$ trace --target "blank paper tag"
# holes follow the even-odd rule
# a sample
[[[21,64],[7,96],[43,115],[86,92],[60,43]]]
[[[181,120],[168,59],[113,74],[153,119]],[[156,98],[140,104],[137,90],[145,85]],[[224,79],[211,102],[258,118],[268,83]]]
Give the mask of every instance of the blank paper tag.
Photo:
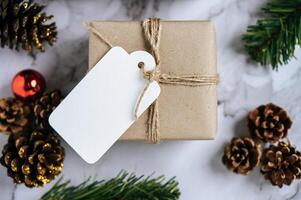
[[[80,82],[54,111],[51,115],[49,119],[50,124],[81,157],[88,163],[95,163],[120,137],[132,124],[135,120],[134,115],[135,105],[139,95],[145,86],[146,81],[142,76],[137,63],[144,62],[145,70],[153,70],[155,67],[155,61],[152,55],[144,51],[135,51],[129,55],[122,47],[115,47],[110,49],[107,53]],[[158,97],[160,93],[160,88],[157,82],[153,81],[147,91],[142,100],[138,114],[139,117]]]

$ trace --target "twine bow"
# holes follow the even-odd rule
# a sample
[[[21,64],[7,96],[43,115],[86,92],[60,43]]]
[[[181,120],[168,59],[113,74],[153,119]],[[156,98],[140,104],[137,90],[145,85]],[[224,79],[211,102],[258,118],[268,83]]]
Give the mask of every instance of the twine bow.
[[[173,75],[162,73],[160,71],[160,58],[159,49],[161,28],[160,19],[156,18],[151,18],[143,21],[142,25],[145,41],[147,46],[150,50],[150,52],[154,57],[156,62],[156,66],[154,70],[150,71],[145,71],[143,63],[139,63],[139,66],[142,72],[144,78],[147,82],[144,88],[138,98],[137,103],[135,109],[135,117],[137,117],[137,113],[142,99],[146,92],[149,86],[152,81],[156,81],[160,84],[178,85],[182,86],[193,87],[217,85],[219,78],[217,74],[211,75],[200,75],[196,74],[186,75]],[[159,122],[159,101],[157,98],[149,108],[147,124],[147,132],[148,142],[154,144],[159,143],[160,139]],[[110,47],[112,48],[114,46],[107,40],[94,28],[92,24],[86,24],[87,28],[95,34],[96,36]]]

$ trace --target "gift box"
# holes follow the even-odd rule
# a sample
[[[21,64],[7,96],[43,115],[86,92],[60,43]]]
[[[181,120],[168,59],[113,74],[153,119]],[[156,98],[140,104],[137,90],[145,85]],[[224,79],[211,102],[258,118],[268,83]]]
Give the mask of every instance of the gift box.
[[[159,115],[158,119],[160,135],[159,136],[161,140],[194,140],[213,139],[217,131],[217,88],[216,84],[212,84],[192,87],[178,84],[160,84],[161,89],[161,93],[158,99],[158,109]],[[216,63],[216,54],[215,31],[212,23],[208,21],[160,21],[161,28],[159,49],[160,59],[160,69],[161,73],[175,75],[186,75],[188,74],[216,76],[217,72]],[[108,41],[114,46],[119,46],[130,52],[141,50],[149,51],[149,47],[146,45],[141,23],[137,21],[94,21],[89,23]],[[147,109],[123,135],[120,139],[125,140],[145,140],[149,137],[147,128],[149,117]],[[106,54],[109,49],[108,45],[97,36],[94,32],[90,32],[89,41],[89,70]]]

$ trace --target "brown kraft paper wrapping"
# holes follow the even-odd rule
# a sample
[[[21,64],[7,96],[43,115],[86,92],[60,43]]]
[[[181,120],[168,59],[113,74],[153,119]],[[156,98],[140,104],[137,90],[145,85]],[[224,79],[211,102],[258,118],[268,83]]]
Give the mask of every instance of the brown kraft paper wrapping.
[[[160,140],[194,140],[213,139],[217,131],[217,85],[193,87],[188,87],[177,85],[169,85],[161,84],[161,93],[159,97],[159,102]],[[215,31],[212,23],[208,21],[161,21],[162,31],[161,30],[160,53],[161,61],[160,68],[162,73],[177,75],[193,74],[210,75],[217,75],[216,57]],[[125,49],[129,53],[139,50],[146,50],[144,36],[142,32],[141,22],[111,21],[95,21],[91,24],[114,46],[119,46]],[[89,42],[89,70],[105,55],[109,48],[106,44],[97,37],[94,33],[90,33]],[[148,116],[146,110],[136,122],[125,132],[121,138],[123,140],[147,140],[147,129],[146,124]]]

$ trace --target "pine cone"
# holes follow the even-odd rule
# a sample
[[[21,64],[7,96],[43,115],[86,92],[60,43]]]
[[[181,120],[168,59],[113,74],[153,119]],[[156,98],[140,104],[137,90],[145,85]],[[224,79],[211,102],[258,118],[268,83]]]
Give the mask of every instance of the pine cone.
[[[261,154],[260,147],[260,146],[256,144],[252,138],[247,137],[244,137],[240,138],[233,138],[230,144],[227,145],[224,150],[224,154],[222,158],[222,161],[227,168],[232,171],[239,174],[246,175],[254,168],[259,164]]]
[[[57,90],[50,92],[43,95],[37,100],[34,106],[34,111],[36,118],[36,123],[39,127],[44,128],[48,127],[49,125],[48,120],[49,116],[52,112],[59,104],[61,101],[61,95],[59,91]]]
[[[19,100],[18,100],[14,98],[2,98],[4,99],[0,99],[0,132],[7,133],[5,134],[12,133],[18,133],[25,130],[29,125],[29,119],[31,112],[30,107]]]
[[[268,103],[270,104],[260,106],[254,110],[249,113],[248,120],[248,124],[251,134],[254,138],[258,139],[263,142],[267,142],[274,143],[286,137],[288,132],[288,129],[292,126],[292,122],[286,111],[279,107],[271,103]]]
[[[60,174],[63,166],[64,154],[64,150],[60,143],[58,137],[52,132],[48,130],[44,129],[44,130],[35,131],[28,133],[24,133],[16,135],[10,135],[7,143],[2,151],[1,164],[7,168],[7,173],[17,184],[24,183],[28,187],[37,187],[42,186],[47,183],[54,179],[56,175]]]
[[[46,14],[41,12],[45,7],[36,3],[32,3],[32,0],[2,0],[0,3],[0,41],[1,47],[8,45],[11,49],[16,48],[14,49],[19,50],[20,45],[25,51],[32,52],[34,47],[42,51],[46,50],[43,43],[48,42],[51,46],[56,40],[57,33],[55,23],[47,24],[45,23],[54,16],[46,16]]]
[[[261,165],[261,172],[266,179],[271,181],[272,185],[276,185],[281,188],[284,184],[289,185],[296,179],[301,179],[301,153],[294,148],[294,147],[289,144],[283,142],[279,142],[277,146],[272,145],[264,151],[262,158]]]

